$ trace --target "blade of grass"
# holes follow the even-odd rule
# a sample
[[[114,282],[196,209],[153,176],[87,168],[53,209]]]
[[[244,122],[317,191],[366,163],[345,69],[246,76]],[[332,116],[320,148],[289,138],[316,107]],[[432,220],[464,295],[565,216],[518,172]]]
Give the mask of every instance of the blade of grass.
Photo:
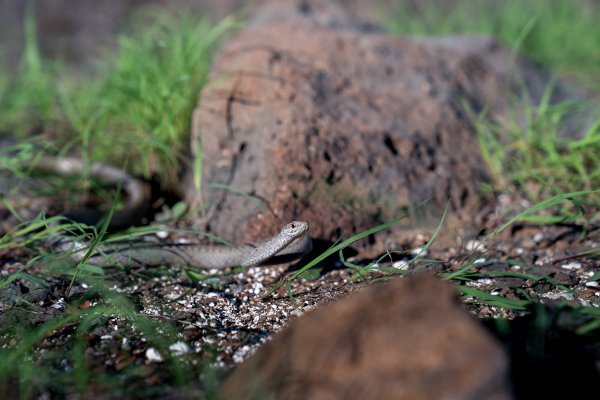
[[[484,304],[508,309],[519,310],[526,310],[528,305],[532,303],[526,300],[510,299],[493,295],[487,292],[462,285],[456,285],[456,288],[465,295],[475,299],[469,302]]]
[[[557,204],[558,203],[567,200],[571,201],[574,198],[582,196],[587,196],[593,194],[600,193],[600,189],[596,190],[587,190],[575,192],[559,194],[548,199],[543,200],[522,212],[511,218],[506,222],[492,232],[492,236],[497,234],[501,232],[509,226],[518,221],[524,217],[536,212]]]

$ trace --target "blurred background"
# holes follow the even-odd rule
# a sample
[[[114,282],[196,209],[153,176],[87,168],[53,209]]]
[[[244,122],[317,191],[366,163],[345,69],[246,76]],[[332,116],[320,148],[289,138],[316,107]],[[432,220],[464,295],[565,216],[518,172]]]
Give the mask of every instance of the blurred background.
[[[600,34],[596,25],[600,17],[600,0],[423,0],[337,0],[353,15],[365,21],[375,23],[395,33],[447,34],[460,32],[493,34],[512,44],[521,39],[524,49],[537,61],[559,66],[566,70],[584,70],[588,72],[600,65]],[[33,6],[36,15],[40,51],[44,57],[61,59],[72,66],[89,66],[93,59],[115,49],[118,35],[129,32],[158,10],[164,13],[181,13],[208,16],[215,22],[233,13],[246,12],[267,0],[170,0],[118,0],[106,1],[84,0],[73,1],[67,0],[0,0],[0,40],[1,62],[13,72],[17,67],[23,47],[25,13],[28,6]]]
[[[181,171],[180,166],[187,153],[190,115],[212,64],[212,56],[222,43],[239,31],[248,15],[266,0],[118,0],[106,1],[84,0],[0,0],[0,138],[8,136],[23,138],[41,137],[44,143],[51,141],[63,152],[79,149],[83,158],[119,162],[127,157],[136,157],[133,172],[148,178],[158,173],[161,182],[175,182]],[[600,0],[590,0],[330,0],[341,5],[370,31],[402,35],[489,35],[501,40],[515,51],[521,52],[586,93],[585,97],[599,99],[600,93]],[[137,153],[132,154],[131,140],[135,140]],[[287,0],[306,6],[302,0]]]

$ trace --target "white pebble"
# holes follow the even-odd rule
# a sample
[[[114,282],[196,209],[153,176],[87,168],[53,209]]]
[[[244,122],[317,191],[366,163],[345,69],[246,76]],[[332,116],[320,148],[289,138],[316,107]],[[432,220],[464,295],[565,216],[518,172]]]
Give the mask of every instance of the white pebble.
[[[161,231],[158,231],[154,234],[160,239],[165,239],[169,236],[169,232],[164,230],[159,230]]]
[[[567,300],[573,300],[574,296],[570,293],[562,291],[558,291],[560,292],[549,292],[542,294],[542,297],[548,298],[554,300],[556,300],[560,298],[563,298]]]
[[[498,195],[497,199],[498,203],[504,206],[509,206],[512,201],[511,196],[507,195],[509,194],[502,194]]]
[[[399,270],[406,270],[409,268],[409,264],[407,262],[403,261],[399,260],[401,261],[397,261],[392,264],[393,268],[395,268]]]
[[[164,360],[163,359],[158,351],[154,348],[150,348],[146,350],[145,355],[148,362],[161,362]]]
[[[414,256],[420,256],[422,257],[427,255],[427,251],[422,247],[417,247],[411,250],[410,249],[410,254]]]
[[[232,357],[233,361],[237,364],[241,363],[249,353],[251,351],[251,347],[247,345],[245,345],[239,349],[234,353]]]
[[[57,303],[53,304],[51,307],[55,309],[60,310],[64,308],[64,304],[61,298]]]
[[[470,240],[465,244],[465,249],[468,251],[482,251],[482,252],[486,250],[486,248],[483,243],[477,240]]]
[[[577,262],[572,262],[570,263],[569,263],[561,265],[561,268],[568,270],[577,270],[581,268],[581,263]]]
[[[169,348],[174,356],[180,356],[189,352],[189,346],[184,342],[179,341],[169,346]]]

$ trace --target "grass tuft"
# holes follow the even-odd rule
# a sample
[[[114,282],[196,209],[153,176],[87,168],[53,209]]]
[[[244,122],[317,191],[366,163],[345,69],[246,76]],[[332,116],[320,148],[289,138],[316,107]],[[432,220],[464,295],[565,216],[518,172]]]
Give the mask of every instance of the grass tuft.
[[[143,33],[133,37],[120,37],[118,54],[108,57],[96,75],[74,79],[58,64],[42,59],[36,42],[35,20],[31,9],[27,14],[25,26],[25,50],[18,76],[11,82],[5,73],[0,73],[0,130],[21,139],[39,133],[54,140],[64,154],[76,148],[84,161],[101,161],[119,166],[126,165],[134,173],[150,178],[155,173],[165,186],[173,186],[187,155],[191,115],[210,68],[212,52],[222,35],[238,26],[238,22],[230,16],[214,26],[206,17],[198,20],[198,16],[159,14]]]
[[[493,174],[495,188],[502,190],[518,188],[527,199],[536,204],[545,203],[555,196],[562,196],[573,200],[569,203],[558,201],[554,203],[551,214],[544,217],[538,216],[537,222],[547,223],[562,222],[595,218],[586,211],[591,209],[596,215],[600,210],[600,196],[597,191],[600,186],[600,160],[597,156],[600,152],[600,119],[596,120],[582,135],[571,132],[567,138],[562,132],[568,124],[567,118],[575,106],[571,103],[548,104],[549,93],[538,106],[527,106],[517,107],[523,112],[521,116],[514,112],[505,120],[491,121],[483,113],[474,118],[477,133],[483,155]],[[566,193],[580,193],[569,197]],[[579,199],[575,198],[584,195]]]

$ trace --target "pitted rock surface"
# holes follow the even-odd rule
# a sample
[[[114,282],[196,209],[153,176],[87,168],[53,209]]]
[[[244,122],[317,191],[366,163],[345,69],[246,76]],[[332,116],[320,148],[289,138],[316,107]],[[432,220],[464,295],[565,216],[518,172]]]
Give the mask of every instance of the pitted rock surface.
[[[455,302],[456,292],[451,285],[431,276],[412,276],[381,284],[375,284],[365,290],[311,312],[292,322],[244,363],[235,369],[222,386],[220,399],[410,399],[512,399],[507,379],[507,358],[501,346],[467,313]]]
[[[510,49],[490,39],[476,38],[420,39],[392,36],[355,22],[330,2],[276,2],[261,9],[249,26],[228,44],[215,62],[210,82],[203,92],[193,120],[192,149],[201,136],[203,155],[202,193],[197,195],[191,183],[185,184],[187,199],[196,204],[204,202],[212,206],[208,229],[235,241],[252,241],[275,229],[284,221],[300,218],[311,222],[311,235],[328,240],[338,240],[341,231],[347,236],[404,214],[415,205],[430,198],[426,207],[417,211],[415,225],[434,227],[449,199],[454,215],[465,220],[465,226],[477,224],[477,215],[486,201],[479,193],[479,184],[490,179],[479,149],[474,127],[463,107],[467,103],[475,114],[487,107],[489,115],[499,115],[505,110],[510,93],[519,86],[510,76]],[[543,77],[525,61],[519,60],[520,72],[535,98],[543,87]],[[390,244],[403,227],[379,237],[378,243]]]

